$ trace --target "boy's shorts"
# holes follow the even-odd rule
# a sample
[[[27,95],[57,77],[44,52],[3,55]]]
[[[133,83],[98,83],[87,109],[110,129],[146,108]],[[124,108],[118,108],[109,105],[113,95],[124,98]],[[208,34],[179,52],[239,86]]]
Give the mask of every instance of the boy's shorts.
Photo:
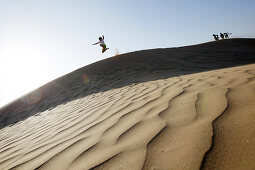
[[[100,44],[101,47],[106,48],[106,45],[104,44]]]

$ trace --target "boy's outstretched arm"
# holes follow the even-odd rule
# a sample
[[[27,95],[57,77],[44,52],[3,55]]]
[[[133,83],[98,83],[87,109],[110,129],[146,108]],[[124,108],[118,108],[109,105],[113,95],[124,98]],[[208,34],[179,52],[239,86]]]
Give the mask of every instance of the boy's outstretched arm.
[[[104,35],[102,35],[103,41],[104,39]]]
[[[94,45],[95,45],[99,43],[98,41],[97,43],[91,44]]]

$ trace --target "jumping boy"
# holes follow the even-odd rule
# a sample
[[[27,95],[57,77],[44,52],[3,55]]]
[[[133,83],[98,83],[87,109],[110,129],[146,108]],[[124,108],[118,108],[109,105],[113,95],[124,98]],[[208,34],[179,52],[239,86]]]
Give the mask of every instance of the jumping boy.
[[[100,44],[100,45],[102,48],[102,53],[103,53],[108,49],[110,48],[106,48],[106,44],[104,42],[104,36],[101,37],[99,37],[99,42],[92,44],[93,45]]]

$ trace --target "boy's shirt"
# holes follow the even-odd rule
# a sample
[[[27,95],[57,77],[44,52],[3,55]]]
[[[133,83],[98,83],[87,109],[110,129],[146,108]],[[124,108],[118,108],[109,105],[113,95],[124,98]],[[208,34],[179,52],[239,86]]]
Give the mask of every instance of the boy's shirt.
[[[102,40],[98,42],[101,44],[105,44],[104,41],[105,40]]]

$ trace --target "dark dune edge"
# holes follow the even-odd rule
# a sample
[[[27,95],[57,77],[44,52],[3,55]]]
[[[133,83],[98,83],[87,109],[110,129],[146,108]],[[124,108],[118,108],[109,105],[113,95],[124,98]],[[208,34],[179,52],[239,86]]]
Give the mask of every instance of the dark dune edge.
[[[254,63],[255,61],[255,39],[232,39],[228,40],[225,40],[178,48],[156,49],[146,50],[128,53],[106,59],[89,65],[74,71],[55,80],[46,84],[34,91],[20,98],[1,108],[0,113],[0,128],[16,123],[38,113],[65,103],[69,101],[83,97],[91,94],[125,86],[135,83],[137,83],[173,77],[176,76],[201,72]],[[24,102],[29,100],[29,102]]]

